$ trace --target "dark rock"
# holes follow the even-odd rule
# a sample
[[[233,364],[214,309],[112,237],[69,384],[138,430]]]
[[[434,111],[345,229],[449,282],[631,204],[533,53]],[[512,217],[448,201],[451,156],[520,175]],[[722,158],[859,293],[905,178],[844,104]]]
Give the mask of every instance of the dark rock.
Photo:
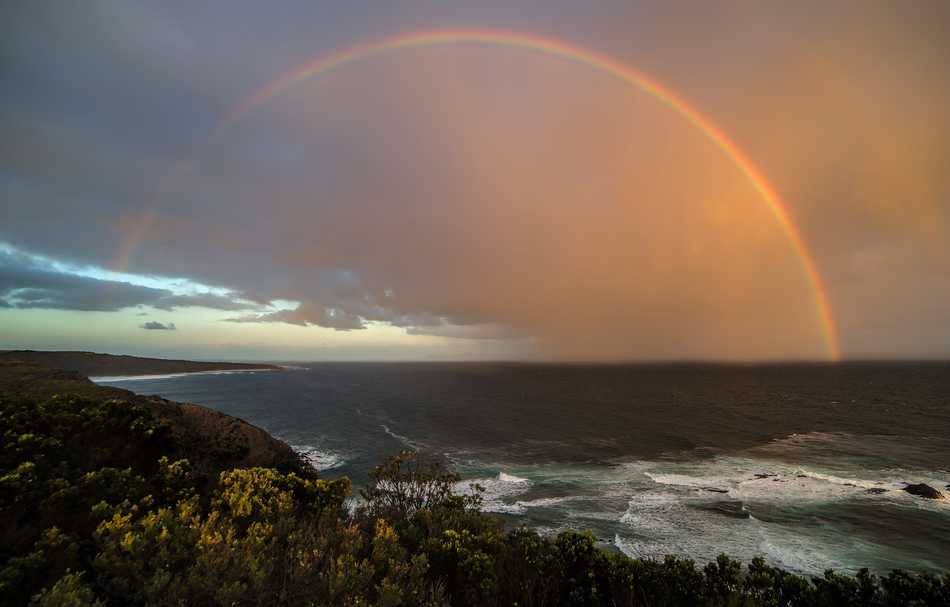
[[[763,479],[777,476],[776,474],[766,473],[757,473],[753,476],[758,479]]]
[[[916,484],[908,484],[903,490],[915,496],[931,499],[944,499],[943,494],[938,490],[924,483],[920,483]]]
[[[880,488],[876,487],[874,488],[870,488],[865,491],[865,493],[872,494],[882,494],[888,492],[888,489]]]
[[[710,487],[704,487],[703,489],[706,491],[718,493],[727,493],[728,491],[727,489],[723,489]]]

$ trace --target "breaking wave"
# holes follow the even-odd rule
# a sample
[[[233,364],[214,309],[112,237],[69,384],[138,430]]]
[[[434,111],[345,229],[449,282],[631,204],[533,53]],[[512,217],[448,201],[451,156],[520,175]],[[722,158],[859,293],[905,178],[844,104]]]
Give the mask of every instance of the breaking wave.
[[[569,529],[591,529],[598,538],[630,556],[655,559],[673,553],[705,563],[724,552],[745,562],[759,555],[773,564],[801,573],[818,574],[828,568],[853,572],[863,565],[884,569],[898,562],[916,561],[916,568],[927,569],[941,557],[900,548],[907,543],[903,528],[875,526],[877,520],[895,520],[898,512],[915,513],[943,526],[950,511],[950,499],[930,500],[912,496],[903,490],[907,483],[925,482],[950,497],[950,474],[945,470],[908,469],[869,465],[870,458],[825,458],[810,462],[800,457],[794,464],[778,456],[781,445],[772,444],[766,449],[752,449],[731,455],[620,462],[608,465],[554,464],[518,465],[517,476],[506,470],[489,477],[483,472],[492,465],[473,463],[473,481],[485,487],[483,510],[508,515],[513,525],[526,525],[544,534]],[[790,439],[795,445],[820,443],[826,453],[832,454],[838,435],[824,434],[817,437],[799,435]],[[848,450],[855,449],[849,436],[845,438]]]
[[[341,454],[321,449],[308,445],[290,445],[293,450],[304,458],[316,470],[321,471],[333,469],[342,465],[346,462],[346,458]]]
[[[397,433],[391,430],[387,424],[380,424],[380,426],[386,434],[400,442],[405,446],[415,450],[422,450],[426,448],[426,445],[422,442],[413,440],[406,436]]]
[[[482,499],[481,510],[487,512],[515,514],[524,513],[525,506],[515,503],[511,503],[505,500],[524,493],[533,485],[529,479],[513,475],[502,471],[496,477],[478,478],[462,481],[456,484],[454,490],[458,495],[470,495],[475,493],[475,484],[483,489],[481,493]]]
[[[88,377],[90,380],[96,383],[112,383],[145,380],[156,380],[195,376],[216,375],[226,375],[265,372],[275,370],[268,368],[257,368],[255,369],[245,369],[223,370],[188,372],[161,374],[141,375],[99,376]]]

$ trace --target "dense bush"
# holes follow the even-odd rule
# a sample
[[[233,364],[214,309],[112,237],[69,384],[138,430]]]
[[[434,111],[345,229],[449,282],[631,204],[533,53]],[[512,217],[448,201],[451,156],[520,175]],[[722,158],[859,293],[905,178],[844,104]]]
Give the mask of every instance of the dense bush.
[[[548,539],[526,530],[505,531],[498,520],[479,512],[479,491],[464,497],[453,492],[458,476],[407,451],[376,469],[360,506],[351,513],[345,506],[351,488],[347,480],[326,481],[311,473],[284,473],[262,468],[220,470],[214,483],[197,479],[187,460],[170,461],[172,435],[143,408],[126,402],[65,397],[41,400],[0,398],[0,532],[0,599],[5,605],[70,606],[111,605],[423,606],[698,605],[822,606],[827,605],[950,605],[950,576],[912,575],[896,571],[882,578],[863,571],[853,577],[830,572],[812,581],[754,560],[745,567],[723,555],[700,569],[688,559],[638,560],[600,549],[590,533],[567,532]]]

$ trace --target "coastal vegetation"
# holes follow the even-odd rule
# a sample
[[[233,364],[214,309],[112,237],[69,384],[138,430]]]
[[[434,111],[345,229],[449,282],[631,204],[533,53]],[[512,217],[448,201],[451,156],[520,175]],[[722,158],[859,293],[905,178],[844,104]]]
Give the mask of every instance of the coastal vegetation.
[[[202,362],[179,360],[148,358],[124,355],[117,355],[78,351],[47,351],[15,350],[13,351],[0,351],[0,362],[14,361],[64,370],[74,371],[86,376],[152,375],[220,371],[277,370],[278,366],[262,363]]]
[[[68,606],[115,605],[421,606],[684,605],[828,606],[835,605],[950,605],[950,574],[940,576],[894,571],[881,577],[862,570],[853,576],[831,572],[809,580],[756,559],[744,566],[725,555],[703,566],[673,555],[661,560],[640,560],[600,548],[592,534],[572,531],[548,538],[526,529],[506,530],[498,519],[479,511],[479,489],[459,496],[457,474],[408,450],[379,466],[357,499],[348,479],[324,480],[303,462],[291,458],[255,461],[252,452],[259,443],[241,443],[230,452],[217,441],[202,443],[174,416],[126,393],[101,391],[87,382],[21,366],[7,373],[30,377],[30,384],[6,381],[0,394],[0,598],[4,605]]]

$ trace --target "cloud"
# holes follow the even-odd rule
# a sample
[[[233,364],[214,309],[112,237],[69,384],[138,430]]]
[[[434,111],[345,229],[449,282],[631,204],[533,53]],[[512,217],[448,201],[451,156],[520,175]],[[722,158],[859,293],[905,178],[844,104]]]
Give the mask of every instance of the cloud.
[[[303,326],[316,325],[341,331],[346,331],[363,329],[365,324],[361,317],[338,308],[321,306],[313,303],[301,303],[297,308],[290,310],[282,310],[268,313],[252,314],[226,319],[227,322],[240,323],[268,323],[277,322]]]
[[[116,311],[126,308],[158,301],[170,294],[164,290],[113,281],[107,281],[58,272],[50,268],[43,268],[29,262],[23,265],[17,265],[17,256],[0,252],[0,296],[9,306],[22,309],[37,308],[88,311]]]
[[[219,310],[235,311],[257,308],[260,304],[245,299],[239,296],[229,296],[210,294],[182,295],[169,294],[160,298],[150,305],[158,309],[168,311],[184,307],[202,307]]]
[[[140,306],[149,306],[168,311],[180,308],[197,306],[229,311],[253,309],[259,305],[236,296],[232,297],[212,294],[182,295],[170,290],[139,285],[121,281],[101,279],[63,271],[48,260],[14,250],[0,248],[0,306],[7,308],[28,309],[48,309],[109,312]]]
[[[408,334],[477,339],[497,339],[516,338],[524,335],[508,327],[485,325],[472,326],[478,321],[466,322],[465,318],[458,318],[454,321],[427,312],[401,313],[389,307],[374,303],[367,293],[361,299],[335,298],[336,306],[327,306],[312,302],[302,302],[292,309],[250,314],[224,319],[228,323],[269,323],[276,322],[304,326],[319,326],[344,331],[366,329],[369,322],[379,322],[406,329]],[[384,299],[392,295],[384,295]]]
[[[62,273],[53,268],[0,263],[0,307],[111,311],[145,304],[165,311],[194,305],[232,312],[231,323],[281,323],[357,331],[381,322],[404,328],[408,334],[518,342],[531,335],[540,356],[567,358],[811,358],[825,355],[813,291],[776,217],[737,167],[686,120],[652,97],[581,65],[521,49],[466,45],[400,49],[302,83],[220,130],[220,120],[243,96],[311,58],[381,34],[449,22],[538,32],[598,51],[651,75],[690,101],[750,157],[782,197],[825,282],[848,355],[950,354],[950,250],[950,149],[947,110],[947,3],[863,2],[860,23],[850,8],[832,3],[692,5],[686,19],[681,6],[616,2],[590,6],[557,0],[526,8],[494,0],[476,3],[447,0],[433,13],[431,3],[409,4],[383,20],[344,6],[328,18],[321,3],[301,3],[278,13],[248,4],[224,14],[190,3],[105,10],[28,5],[0,25],[0,67],[8,80],[0,106],[1,197],[5,204],[0,239],[71,262],[109,267],[129,249],[129,271],[143,275],[182,276],[235,293],[198,295]],[[292,310],[275,310],[274,299],[300,303]]]
[[[152,330],[173,331],[177,329],[175,323],[168,323],[164,324],[160,322],[154,321],[150,321],[140,325],[140,328],[148,330]]]

